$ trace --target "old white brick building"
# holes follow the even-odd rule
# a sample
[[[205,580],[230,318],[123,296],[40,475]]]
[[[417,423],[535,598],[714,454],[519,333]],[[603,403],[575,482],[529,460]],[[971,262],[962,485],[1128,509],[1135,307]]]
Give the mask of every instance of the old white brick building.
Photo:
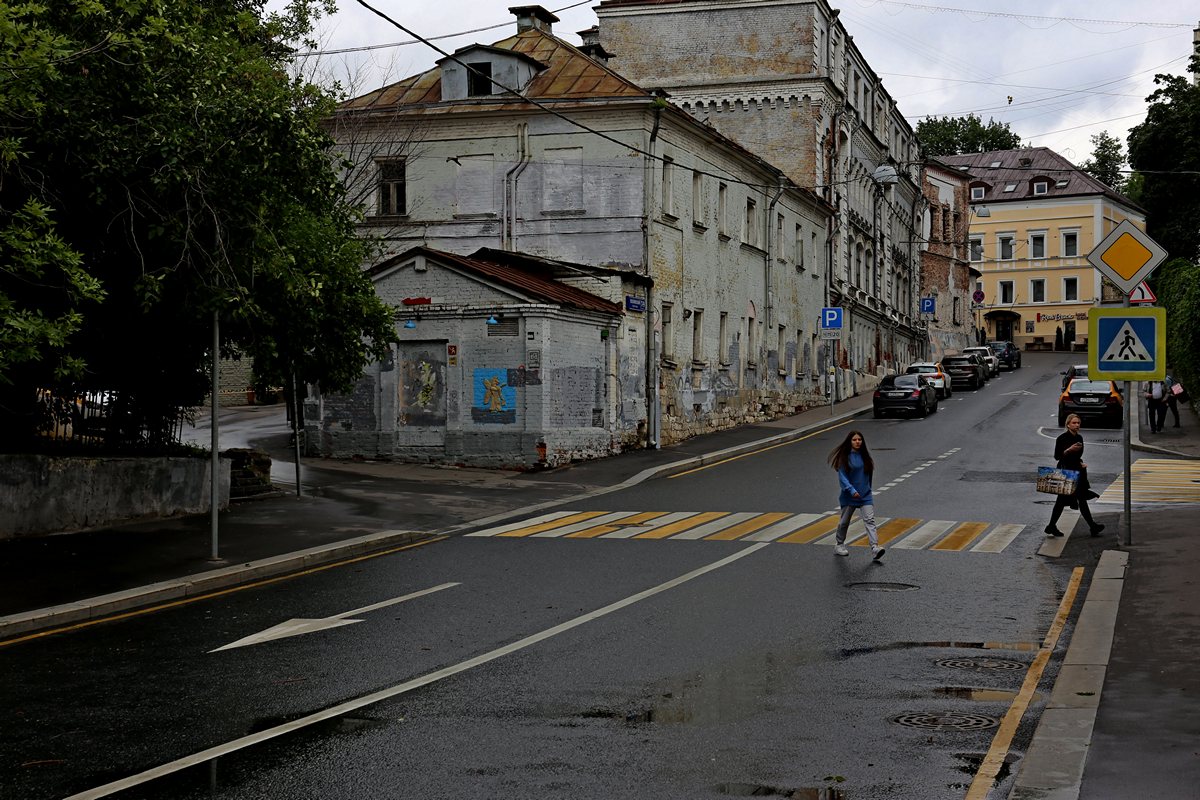
[[[346,103],[331,126],[347,151],[370,152],[370,161],[358,179],[364,200],[363,232],[384,241],[383,264],[419,245],[464,256],[483,248],[557,262],[553,278],[620,304],[623,314],[611,331],[611,377],[597,381],[601,397],[594,425],[604,436],[556,428],[551,414],[538,432],[553,463],[596,454],[595,442],[605,438],[612,453],[631,446],[658,446],[706,431],[766,419],[820,402],[818,312],[825,302],[831,203],[787,174],[660,96],[611,71],[596,48],[593,57],[552,35],[553,15],[539,7],[521,7],[517,34],[493,44],[465,47],[430,70]],[[435,326],[456,308],[469,308],[481,322],[489,310],[468,296],[448,293],[424,312],[419,328],[421,340],[456,349],[458,370],[479,369],[478,354],[454,325]],[[482,436],[461,436],[462,447],[443,457],[465,463],[531,463],[527,436],[516,449],[495,424]],[[380,456],[398,453],[396,405],[377,400],[373,407]],[[541,342],[541,359],[552,359],[557,348],[572,347],[576,360],[597,356],[553,335]],[[465,395],[448,401],[465,431],[471,426]],[[526,316],[518,315],[520,340],[535,332]],[[487,368],[516,369],[519,363],[492,363]],[[361,392],[381,394],[376,364],[376,383]],[[399,327],[401,338],[413,336],[412,329]],[[325,431],[338,423],[323,416]]]

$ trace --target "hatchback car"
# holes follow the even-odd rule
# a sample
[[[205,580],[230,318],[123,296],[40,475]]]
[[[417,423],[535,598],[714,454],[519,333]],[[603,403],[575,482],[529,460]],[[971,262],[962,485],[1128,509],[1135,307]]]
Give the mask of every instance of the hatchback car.
[[[942,364],[945,370],[951,378],[953,386],[964,385],[972,389],[977,389],[981,387],[985,380],[984,368],[979,360],[970,354],[963,354],[943,357]]]
[[[939,399],[943,399],[952,395],[952,383],[949,377],[944,371],[941,364],[935,361],[928,362],[915,362],[907,367],[905,371],[906,374],[923,374],[932,385]]]
[[[1021,352],[1012,341],[992,341],[987,344],[992,350],[999,362],[1010,370],[1021,367]]]
[[[873,410],[875,418],[881,418],[885,413],[898,412],[924,417],[938,409],[938,398],[932,383],[923,375],[916,372],[885,376],[873,396]]]
[[[1084,420],[1098,420],[1114,427],[1121,427],[1123,423],[1123,400],[1115,382],[1110,380],[1090,380],[1085,377],[1070,379],[1069,383],[1060,396],[1058,407],[1058,426],[1063,427],[1069,414],[1077,414]]]
[[[963,352],[968,353],[972,353],[980,357],[983,361],[987,370],[989,377],[995,376],[999,374],[999,361],[993,352],[990,347],[982,346],[965,347]]]
[[[1065,391],[1070,381],[1076,378],[1087,378],[1088,365],[1086,364],[1077,364],[1070,367],[1061,373],[1064,376],[1062,380],[1061,388]]]

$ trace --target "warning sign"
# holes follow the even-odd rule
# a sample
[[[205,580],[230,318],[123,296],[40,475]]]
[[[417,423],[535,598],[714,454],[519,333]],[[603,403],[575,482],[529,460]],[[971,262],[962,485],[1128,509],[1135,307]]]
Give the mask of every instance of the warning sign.
[[[1114,339],[1109,345],[1106,353],[1100,357],[1101,362],[1114,361],[1118,362],[1141,361],[1153,361],[1149,351],[1140,340],[1129,323],[1125,322],[1118,331]]]

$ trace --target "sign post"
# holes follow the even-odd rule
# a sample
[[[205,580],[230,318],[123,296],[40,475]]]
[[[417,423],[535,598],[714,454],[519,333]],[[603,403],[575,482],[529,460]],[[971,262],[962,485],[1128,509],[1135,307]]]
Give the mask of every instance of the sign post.
[[[1123,446],[1124,488],[1124,545],[1131,546],[1131,428],[1132,380],[1160,380],[1165,377],[1166,359],[1166,320],[1164,308],[1129,308],[1134,294],[1139,295],[1145,279],[1167,256],[1165,249],[1125,219],[1086,257],[1094,267],[1121,289],[1126,296],[1123,309],[1089,309],[1088,374],[1090,378],[1122,380],[1124,389],[1124,442]]]
[[[819,339],[833,342],[840,341],[842,335],[844,316],[842,307],[823,307],[821,311],[819,334]],[[827,354],[832,350],[834,355],[829,356],[828,373],[831,416],[833,416],[836,391],[836,345],[832,344],[826,347]]]

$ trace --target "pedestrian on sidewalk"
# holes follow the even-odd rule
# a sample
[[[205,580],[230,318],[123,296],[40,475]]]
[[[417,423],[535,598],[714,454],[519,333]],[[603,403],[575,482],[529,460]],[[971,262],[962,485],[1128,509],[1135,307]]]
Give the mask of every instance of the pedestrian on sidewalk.
[[[1160,433],[1164,427],[1167,408],[1166,391],[1163,381],[1149,381],[1145,383],[1143,392],[1147,403],[1148,420],[1152,433]]]
[[[1081,418],[1075,414],[1068,414],[1066,421],[1066,431],[1058,436],[1055,443],[1054,457],[1058,468],[1077,471],[1079,474],[1074,495],[1056,495],[1055,503],[1050,521],[1045,530],[1046,535],[1060,537],[1064,535],[1056,526],[1064,508],[1069,505],[1073,508],[1078,508],[1083,519],[1089,525],[1091,536],[1098,536],[1105,526],[1094,521],[1087,502],[1100,496],[1091,490],[1087,474],[1087,466],[1082,460],[1084,449],[1084,439],[1079,433]]]
[[[844,441],[829,454],[828,462],[837,473],[841,489],[839,500],[841,514],[836,534],[835,554],[839,556],[848,556],[849,552],[845,545],[849,525],[855,509],[859,510],[866,530],[874,560],[878,561],[884,554],[885,550],[879,546],[872,494],[872,480],[874,464],[862,433],[853,429],[847,435]]]
[[[1168,372],[1163,383],[1164,387],[1164,393],[1167,404],[1167,408],[1171,414],[1174,422],[1173,427],[1177,428],[1180,427],[1178,407],[1178,403],[1179,397],[1177,392],[1182,393],[1182,386]],[[1176,390],[1176,386],[1181,387]]]

